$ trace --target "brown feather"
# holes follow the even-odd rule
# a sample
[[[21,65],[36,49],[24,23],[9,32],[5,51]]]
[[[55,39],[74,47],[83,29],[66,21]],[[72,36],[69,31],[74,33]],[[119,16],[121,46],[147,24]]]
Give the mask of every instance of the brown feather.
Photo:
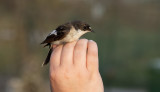
[[[42,67],[47,64],[49,63],[51,54],[52,54],[52,49],[53,51],[52,47],[49,51],[47,56],[45,60],[42,65]]]

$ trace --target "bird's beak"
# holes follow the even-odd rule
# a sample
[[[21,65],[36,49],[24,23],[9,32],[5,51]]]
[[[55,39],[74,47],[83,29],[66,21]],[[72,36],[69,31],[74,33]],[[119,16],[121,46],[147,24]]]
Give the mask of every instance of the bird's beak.
[[[93,30],[91,30],[89,31],[95,33],[95,31]]]

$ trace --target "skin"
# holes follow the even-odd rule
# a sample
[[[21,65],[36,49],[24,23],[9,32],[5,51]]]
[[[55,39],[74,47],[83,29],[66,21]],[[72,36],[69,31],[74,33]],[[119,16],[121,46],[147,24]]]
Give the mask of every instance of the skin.
[[[104,92],[103,84],[102,79],[99,72],[98,66],[98,49],[97,44],[93,41],[89,41],[86,39],[82,39],[80,40],[65,44],[66,45],[53,46],[54,50],[51,56],[50,61],[50,80],[52,92]]]

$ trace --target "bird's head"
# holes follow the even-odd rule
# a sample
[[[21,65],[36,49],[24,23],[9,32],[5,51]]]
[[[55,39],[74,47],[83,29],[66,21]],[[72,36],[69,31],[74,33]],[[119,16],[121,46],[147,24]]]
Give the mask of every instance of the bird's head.
[[[95,32],[90,28],[92,27],[88,24],[84,22],[80,21],[75,21],[71,22],[71,23],[76,30],[78,31],[81,30],[79,31],[90,32]]]

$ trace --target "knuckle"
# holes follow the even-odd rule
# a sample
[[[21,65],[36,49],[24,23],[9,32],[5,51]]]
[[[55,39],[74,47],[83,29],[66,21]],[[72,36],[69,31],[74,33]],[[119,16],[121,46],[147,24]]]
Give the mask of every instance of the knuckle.
[[[50,76],[52,80],[56,80],[62,77],[60,76],[63,74],[61,69],[55,69],[54,71],[50,72]]]
[[[64,78],[68,80],[71,79],[71,74],[67,72],[65,72],[63,76]]]
[[[55,73],[51,72],[50,73],[50,77],[53,78],[55,77]]]
[[[62,66],[61,70],[61,74],[64,75],[70,74],[72,71],[73,73],[72,66],[68,67],[64,66]]]
[[[87,74],[83,72],[79,72],[77,75],[77,77],[82,78],[86,78],[87,76]]]
[[[57,79],[56,76],[57,74],[55,72],[51,72],[50,75],[50,79],[53,80]]]
[[[86,69],[78,67],[75,67],[76,72],[74,73],[77,78],[82,78],[80,79],[85,78],[86,78],[88,74],[88,71]]]

